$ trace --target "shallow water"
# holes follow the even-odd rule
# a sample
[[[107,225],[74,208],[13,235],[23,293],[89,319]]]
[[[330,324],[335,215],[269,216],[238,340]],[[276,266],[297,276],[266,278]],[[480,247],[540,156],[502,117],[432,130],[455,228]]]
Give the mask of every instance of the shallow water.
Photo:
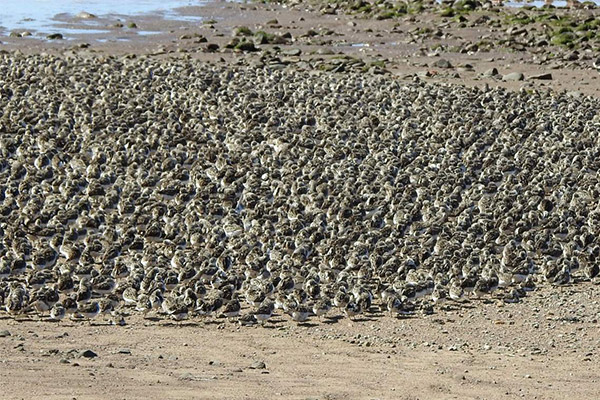
[[[537,1],[508,1],[504,3],[505,6],[512,7],[519,7],[530,6],[538,8],[543,7],[546,3],[545,1],[541,0]],[[554,1],[553,0],[552,5],[556,7],[566,7],[568,2],[564,1]],[[598,3],[597,0],[596,3]]]
[[[503,0],[502,5],[509,7],[514,7],[518,8],[528,6],[540,8],[547,4],[544,0]],[[567,0],[555,0],[550,3],[556,8],[567,7]],[[597,5],[600,5],[600,0],[590,0]],[[443,3],[443,0],[435,0],[439,3]],[[585,0],[580,0],[581,3]]]
[[[64,33],[90,33],[88,29],[71,29],[67,32],[61,27],[57,25],[67,18],[71,18],[83,11],[102,17],[110,16],[128,18],[143,15],[159,15],[164,18],[188,21],[194,21],[201,20],[201,17],[182,14],[179,8],[189,6],[198,6],[206,3],[208,1],[194,0],[58,0],[9,0],[1,2],[0,11],[0,29],[5,33],[17,30],[26,30],[47,33],[59,32]],[[98,22],[93,19],[82,19],[81,22],[92,27],[98,27]]]

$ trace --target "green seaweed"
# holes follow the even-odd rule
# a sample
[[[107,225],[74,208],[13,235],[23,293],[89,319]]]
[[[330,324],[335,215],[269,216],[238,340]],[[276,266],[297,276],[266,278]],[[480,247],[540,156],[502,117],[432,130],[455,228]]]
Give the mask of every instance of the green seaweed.
[[[574,47],[574,43],[577,39],[577,37],[573,32],[569,31],[566,31],[562,32],[557,32],[552,36],[551,41],[552,44],[570,47]]]
[[[254,33],[247,27],[243,26],[239,26],[234,29],[234,35],[237,36],[253,36]]]
[[[454,17],[455,15],[455,11],[454,9],[450,7],[447,7],[441,10],[440,14],[443,17]]]

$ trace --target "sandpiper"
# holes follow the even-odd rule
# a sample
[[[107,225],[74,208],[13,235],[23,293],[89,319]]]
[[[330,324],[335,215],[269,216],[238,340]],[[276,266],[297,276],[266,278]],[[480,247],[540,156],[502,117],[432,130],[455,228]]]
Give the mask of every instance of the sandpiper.
[[[230,318],[236,317],[240,314],[241,306],[240,308],[240,303],[238,299],[233,299],[229,301],[223,306],[222,313],[225,317]]]
[[[89,320],[93,319],[98,315],[100,311],[100,307],[98,303],[98,302],[93,301],[95,302],[91,302],[84,304],[79,304],[78,306],[77,313],[78,313]]]
[[[66,313],[66,308],[61,304],[63,303],[57,302],[52,308],[50,311],[50,319],[57,322],[61,320],[65,317]]]
[[[317,300],[313,306],[312,309],[313,312],[319,319],[320,320],[322,316],[326,315],[329,311],[331,308],[331,301],[327,298],[322,298],[318,300]]]
[[[267,320],[271,317],[274,309],[274,304],[270,302],[267,302],[262,304],[252,313],[257,321],[263,325],[264,325]]]
[[[293,309],[291,313],[292,319],[297,322],[301,323],[306,321],[310,315],[311,309],[307,306],[303,304],[300,304]]]

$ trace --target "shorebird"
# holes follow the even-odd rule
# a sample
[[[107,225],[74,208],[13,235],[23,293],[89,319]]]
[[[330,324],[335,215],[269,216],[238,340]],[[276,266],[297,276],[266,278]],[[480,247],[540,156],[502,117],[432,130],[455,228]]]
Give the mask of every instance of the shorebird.
[[[396,296],[392,296],[394,297],[389,297],[386,302],[386,306],[388,311],[390,315],[390,317],[399,313],[402,308],[402,302],[400,298]]]
[[[70,275],[68,274],[61,274],[61,275],[58,279],[56,286],[57,290],[62,294],[69,294],[73,292],[75,287],[74,281]]]
[[[29,302],[29,296],[27,290],[20,284],[14,281],[11,285],[8,297],[5,302],[5,308],[8,313],[13,315],[21,313],[25,308]]]
[[[162,304],[162,308],[164,312],[172,318],[179,321],[187,318],[188,314],[188,308],[184,304],[181,298],[177,297],[167,297]],[[151,307],[151,304],[148,305]]]
[[[0,280],[2,280],[7,278],[11,275],[11,271],[12,272],[10,263],[2,261],[1,263],[0,261]]]
[[[352,301],[349,301],[344,308],[344,314],[353,321],[355,316],[361,313],[361,311],[360,307],[356,302]]]
[[[123,301],[124,301],[126,305],[133,305],[137,303],[138,295],[138,293],[136,289],[130,286],[125,289],[122,294]]]
[[[443,287],[439,286],[441,287],[436,287],[433,291],[431,296],[434,303],[435,304],[442,304],[446,302],[448,298],[448,294],[447,290]]]
[[[80,283],[78,291],[76,293],[76,300],[78,304],[84,304],[89,302],[92,297],[92,286],[89,281],[83,280]]]
[[[99,302],[93,301],[95,302],[90,302],[85,304],[81,304],[78,306],[77,313],[81,314],[81,315],[89,320],[91,320],[95,318],[100,312],[100,307],[98,303]]]
[[[463,298],[464,294],[464,291],[462,287],[461,282],[458,278],[453,278],[450,283],[450,287],[448,291],[448,295],[451,300],[455,301],[459,301]]]
[[[600,273],[600,268],[598,264],[596,263],[592,263],[590,262],[584,267],[583,272],[586,279],[591,281],[595,281],[596,277],[598,277]]]
[[[331,301],[327,298],[322,298],[316,301],[312,309],[313,313],[319,318],[319,321],[323,315],[327,314],[331,308]]]
[[[164,298],[162,292],[158,289],[156,289],[150,294],[149,299],[151,305],[151,309],[155,311],[156,313],[160,309],[164,300]]]
[[[308,318],[310,314],[311,310],[309,307],[303,304],[299,304],[301,305],[297,305],[293,310],[292,308],[291,315],[293,320],[299,323],[305,322]]]
[[[66,313],[66,308],[61,304],[63,303],[57,302],[52,308],[50,311],[50,319],[57,322],[61,320],[65,317]]]
[[[228,318],[232,318],[238,316],[240,313],[241,308],[240,303],[238,299],[233,299],[229,301],[223,306],[222,312],[223,315]]]
[[[335,294],[334,299],[334,305],[339,308],[341,309],[345,309],[347,305],[351,300],[351,298],[349,294],[348,294],[344,291],[340,290]]]
[[[262,325],[264,325],[267,320],[271,317],[274,309],[274,304],[270,302],[268,302],[260,305],[253,313],[254,318]]]
[[[63,301],[62,303],[66,313],[69,314],[74,314],[77,310],[78,306],[76,300],[72,297],[66,297]]]

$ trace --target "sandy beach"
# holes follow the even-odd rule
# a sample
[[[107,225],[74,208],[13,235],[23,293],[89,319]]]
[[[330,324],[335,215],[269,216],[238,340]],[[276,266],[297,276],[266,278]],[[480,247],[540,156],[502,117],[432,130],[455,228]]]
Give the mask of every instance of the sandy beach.
[[[597,266],[595,191],[598,81],[596,37],[581,40],[584,22],[596,17],[597,9],[544,9],[558,18],[538,18],[541,10],[479,5],[473,10],[426,5],[419,12],[361,11],[351,3],[323,6],[322,2],[240,3],[217,1],[180,10],[187,18],[93,16],[94,24],[110,33],[84,34],[90,22],[74,16],[61,16],[62,27],[78,30],[57,40],[17,34],[0,36],[3,67],[0,160],[0,260],[0,378],[5,399],[439,399],[590,399],[600,396],[600,373],[596,367],[600,346],[600,295]],[[66,275],[75,279],[69,291],[55,289],[59,304],[76,295],[75,310],[52,321],[49,314],[57,302],[42,297],[43,288],[57,288]],[[340,291],[361,310],[354,316],[346,305],[329,307],[321,318],[310,307]],[[240,296],[241,313],[253,323],[221,313]],[[460,292],[446,303],[432,295],[439,287]],[[167,300],[188,301],[183,320]],[[470,277],[488,284],[479,296],[473,292]],[[267,323],[260,324],[260,307],[271,302]],[[395,291],[401,306],[384,299],[385,289]],[[553,23],[564,18],[573,21],[563,33]],[[284,302],[308,292],[286,311]],[[567,43],[556,38],[565,32],[574,34]],[[286,278],[296,281],[295,289],[284,289]],[[136,298],[130,301],[124,289],[134,287]],[[422,286],[431,289],[422,297],[414,293]],[[306,304],[309,320],[297,316]],[[108,309],[88,311],[90,303]],[[92,318],[73,318],[85,310]],[[498,200],[486,210],[485,200]],[[508,283],[498,283],[509,270]]]

